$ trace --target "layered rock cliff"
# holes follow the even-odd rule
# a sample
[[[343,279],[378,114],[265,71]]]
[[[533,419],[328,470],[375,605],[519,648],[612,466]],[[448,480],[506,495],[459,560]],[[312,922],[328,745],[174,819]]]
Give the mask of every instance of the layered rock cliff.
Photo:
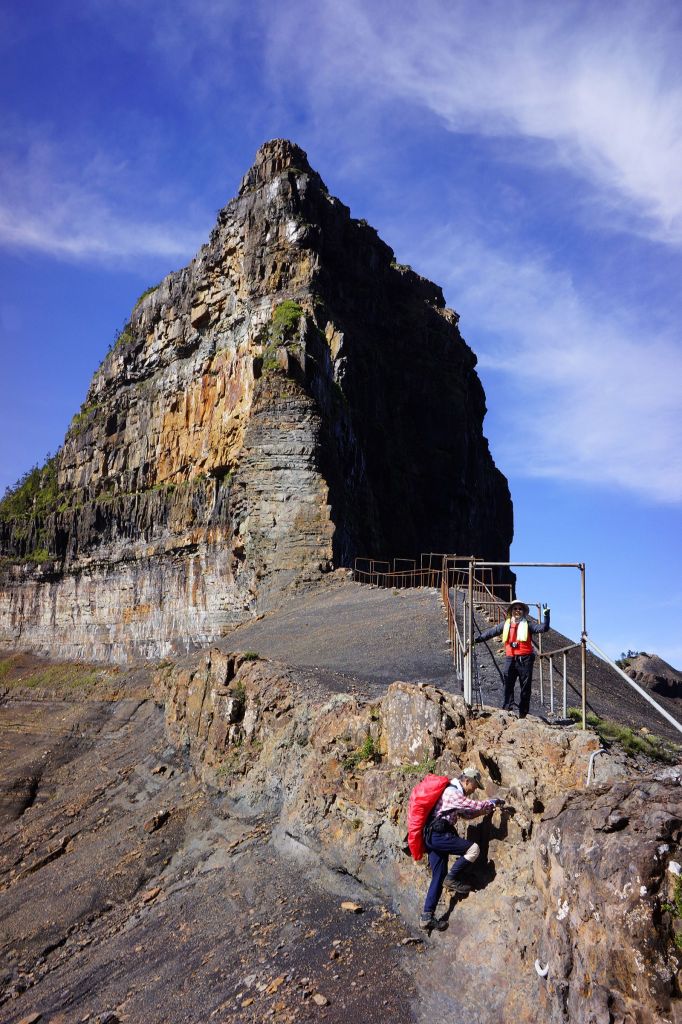
[[[278,140],[262,146],[235,199],[221,211],[211,237],[188,267],[171,275],[138,301],[124,330],[102,363],[56,457],[0,506],[0,645],[66,656],[122,660],[135,654],[154,656],[217,637],[230,625],[272,603],[287,584],[366,554],[381,557],[417,555],[421,550],[470,552],[500,560],[507,557],[512,534],[512,510],[506,481],[495,467],[481,430],[486,406],[472,353],[457,331],[457,314],[446,308],[440,288],[400,265],[374,231],[330,194],[297,145]]]

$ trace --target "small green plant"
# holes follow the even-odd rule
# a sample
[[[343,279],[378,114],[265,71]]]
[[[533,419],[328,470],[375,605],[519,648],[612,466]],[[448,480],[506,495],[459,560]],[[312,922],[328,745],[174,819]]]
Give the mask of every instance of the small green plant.
[[[89,424],[99,407],[98,403],[89,404],[83,403],[79,411],[72,417],[69,430],[79,433]]]
[[[356,750],[350,753],[344,758],[342,763],[345,770],[352,770],[359,764],[364,761],[375,761],[377,757],[377,750],[372,736],[368,733],[362,746]]]
[[[278,369],[277,349],[293,339],[304,311],[301,305],[293,300],[285,300],[274,309],[270,323],[259,333],[258,340],[263,346],[263,361],[262,366],[264,371],[270,371]]]
[[[28,561],[35,562],[33,563],[41,564],[49,560],[51,556],[49,552],[46,548],[41,547],[34,550],[27,557]]]
[[[631,728],[607,719],[603,719],[589,711],[586,716],[586,724],[595,729],[602,741],[607,743],[612,742],[619,743],[628,754],[635,755],[640,754],[665,763],[674,764],[678,762],[682,753],[681,746],[651,733],[638,733]],[[582,714],[579,708],[568,708],[568,717],[577,722],[582,722]]]
[[[259,653],[254,651],[247,651],[243,653],[242,658],[243,661],[255,661],[260,659]]]
[[[129,322],[124,323],[123,327],[115,333],[114,338],[109,350],[110,351],[126,347],[132,343],[134,339],[131,329],[131,324]]]
[[[8,658],[0,661],[0,682],[7,676],[10,674],[15,663],[15,658],[11,656]]]
[[[276,307],[273,313],[271,325],[271,335],[273,339],[283,342],[291,338],[297,328],[304,311],[300,304],[292,300],[285,300]]]
[[[234,776],[238,774],[238,756],[236,750],[232,749],[216,770],[215,774],[217,783],[223,783]]]
[[[675,925],[682,922],[682,876],[678,875],[675,881],[673,890],[672,901],[666,901],[662,903],[662,910],[669,913],[673,917]],[[678,951],[682,952],[682,928],[676,927],[673,940]]]
[[[411,764],[401,766],[401,769],[404,774],[412,776],[412,775],[421,777],[428,774],[432,774],[435,772],[436,762],[434,758],[424,758],[421,762],[415,765]]]
[[[243,683],[237,682],[230,690],[234,702],[233,709],[233,721],[239,721],[243,718],[246,706],[247,695]]]
[[[149,287],[139,296],[134,305],[133,310],[137,308],[146,297],[158,289],[159,284]]]

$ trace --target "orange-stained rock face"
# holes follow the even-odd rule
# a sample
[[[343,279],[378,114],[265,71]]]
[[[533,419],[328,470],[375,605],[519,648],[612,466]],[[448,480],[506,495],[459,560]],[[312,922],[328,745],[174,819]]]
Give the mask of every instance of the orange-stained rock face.
[[[400,556],[426,551],[474,550],[494,559],[506,558],[512,533],[511,506],[506,483],[492,463],[482,431],[484,400],[473,355],[457,331],[457,315],[446,309],[440,289],[394,262],[392,252],[364,222],[354,221],[309,165],[305,153],[291,143],[277,139],[261,148],[235,199],[221,211],[211,237],[188,267],[168,276],[134,307],[128,324],[94,376],[81,411],[74,418],[56,460],[60,494],[38,514],[16,519],[0,517],[0,552],[6,559],[0,586],[0,649],[19,646],[64,657],[157,655],[220,636],[229,625],[271,604],[300,575],[314,575],[364,554]]]

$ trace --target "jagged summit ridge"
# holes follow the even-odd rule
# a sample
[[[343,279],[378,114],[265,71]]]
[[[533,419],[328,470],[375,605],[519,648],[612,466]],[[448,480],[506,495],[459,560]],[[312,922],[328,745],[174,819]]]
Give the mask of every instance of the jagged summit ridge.
[[[0,550],[6,559],[0,595],[0,644],[77,657],[157,656],[179,645],[208,642],[233,623],[269,605],[292,581],[351,563],[355,555],[404,556],[424,550],[477,551],[496,560],[506,559],[512,534],[511,504],[506,483],[494,466],[481,428],[486,405],[472,353],[459,334],[456,313],[446,308],[440,288],[395,261],[391,248],[328,191],[301,148],[284,139],[263,145],[237,196],[221,211],[211,237],[187,267],[171,275],[137,303],[124,330],[98,370],[52,468],[57,483],[53,499],[25,504],[18,515],[0,508]]]
[[[253,164],[242,180],[239,191],[240,196],[267,183],[284,172],[291,170],[297,174],[303,173],[315,176],[322,189],[326,192],[326,187],[319,176],[310,166],[306,152],[296,144],[286,139],[274,139],[263,144],[258,150]]]

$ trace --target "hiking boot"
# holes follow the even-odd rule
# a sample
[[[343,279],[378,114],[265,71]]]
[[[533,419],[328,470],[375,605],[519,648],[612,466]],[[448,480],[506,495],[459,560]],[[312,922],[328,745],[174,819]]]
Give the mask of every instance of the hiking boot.
[[[433,930],[442,931],[447,928],[447,921],[436,918],[433,913],[422,913],[419,920],[419,928],[429,931]]]
[[[467,883],[456,878],[446,878],[443,885],[444,892],[451,894],[465,895],[472,891],[472,886]]]

